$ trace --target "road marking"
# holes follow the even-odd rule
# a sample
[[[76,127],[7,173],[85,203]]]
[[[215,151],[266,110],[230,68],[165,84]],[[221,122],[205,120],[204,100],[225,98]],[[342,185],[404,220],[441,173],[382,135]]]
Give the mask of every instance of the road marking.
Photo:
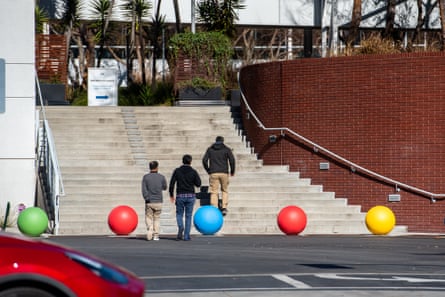
[[[394,281],[394,279],[392,278],[371,277],[366,277],[346,276],[342,276],[332,273],[321,273],[317,274],[314,274],[314,276],[321,278],[327,279],[346,280],[362,280],[381,281]]]
[[[445,282],[445,279],[430,279],[422,278],[404,277],[400,277],[394,276],[394,278],[398,280],[405,281],[413,283],[433,282]]]
[[[276,279],[286,283],[296,288],[305,289],[310,288],[312,287],[308,285],[303,282],[296,280],[287,276],[288,275],[280,274],[275,274],[271,276],[274,277]]]
[[[376,281],[404,281],[412,283],[416,283],[439,282],[445,282],[445,279],[427,279],[425,278],[407,277],[391,276],[390,278],[376,277],[368,277],[346,276],[341,276],[336,274],[328,273],[323,273],[319,274],[313,274],[317,277],[326,279],[349,280],[353,280]]]

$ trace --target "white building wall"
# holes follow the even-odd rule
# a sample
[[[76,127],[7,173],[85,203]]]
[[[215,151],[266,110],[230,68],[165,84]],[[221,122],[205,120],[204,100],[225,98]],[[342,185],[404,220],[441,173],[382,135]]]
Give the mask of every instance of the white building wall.
[[[335,23],[338,26],[346,25],[351,19],[351,13],[353,4],[353,0],[244,0],[245,8],[238,11],[239,19],[236,24],[243,25],[276,26],[287,26],[294,27],[311,26],[320,27],[320,21],[316,22],[324,15],[335,19],[331,22],[330,19],[328,23]],[[362,1],[362,21],[361,26],[366,28],[383,27],[385,24],[385,18],[387,1]],[[404,28],[415,28],[417,21],[417,0],[405,0],[398,3],[396,9],[396,26]],[[182,24],[191,24],[191,1],[199,2],[199,0],[179,0],[179,10]],[[162,0],[161,5],[161,14],[165,16],[166,23],[175,23],[175,18],[173,1],[169,0]],[[440,28],[439,15],[437,4],[431,14],[427,27],[436,29]],[[121,7],[125,0],[115,0],[116,5],[113,11],[113,16],[114,20],[122,20],[126,18],[122,13]],[[83,5],[82,17],[87,19],[91,17],[91,5],[95,0],[81,0]],[[428,10],[434,1],[428,0],[423,0],[423,13]],[[153,14],[159,0],[147,0],[153,7],[149,12]],[[40,0],[56,3],[63,0]],[[335,13],[330,13],[333,6]],[[145,20],[150,21],[151,17],[149,17]]]
[[[11,202],[11,207],[16,207],[19,203],[23,203],[27,206],[33,206],[35,187],[35,84],[34,76],[35,66],[34,25],[34,0],[0,0],[1,7],[0,12],[0,59],[5,60],[5,111],[0,115],[0,218],[4,215],[7,202]]]
[[[246,25],[266,25],[289,26],[312,26],[314,19],[314,1],[321,1],[319,0],[244,0],[245,9],[238,10],[239,21],[236,23]],[[191,24],[191,12],[192,0],[178,0],[181,22],[187,24]],[[169,0],[161,2],[161,8],[160,13],[166,17],[165,20],[168,23],[175,23],[175,18],[173,1]],[[115,5],[113,11],[113,20],[124,20],[125,16],[122,11],[122,5],[126,0],[115,0]],[[89,8],[94,1],[92,0],[82,0],[82,17],[87,19],[92,17],[92,10]],[[157,4],[160,0],[148,0],[152,5],[150,12],[153,15],[156,10]],[[151,17],[145,19],[150,22]],[[45,0],[56,2],[58,0]],[[60,17],[60,11],[59,14],[56,16]],[[194,1],[198,4],[198,0]]]

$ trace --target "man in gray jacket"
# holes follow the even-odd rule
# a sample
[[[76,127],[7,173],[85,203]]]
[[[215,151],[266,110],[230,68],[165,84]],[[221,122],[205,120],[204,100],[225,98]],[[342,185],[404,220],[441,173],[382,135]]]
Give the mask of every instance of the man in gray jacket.
[[[162,209],[163,199],[162,191],[167,189],[167,185],[166,178],[162,175],[158,173],[158,167],[159,165],[157,161],[151,161],[149,164],[150,172],[144,175],[142,181],[142,194],[145,201],[145,218],[147,229],[147,240],[159,240],[160,224],[160,217]]]
[[[228,196],[229,174],[234,177],[235,171],[235,159],[231,149],[224,144],[224,138],[221,136],[217,136],[214,144],[209,147],[204,155],[202,160],[203,166],[209,175],[210,199],[210,204],[218,208],[219,191],[221,190],[222,198],[221,212],[224,216],[227,214]]]

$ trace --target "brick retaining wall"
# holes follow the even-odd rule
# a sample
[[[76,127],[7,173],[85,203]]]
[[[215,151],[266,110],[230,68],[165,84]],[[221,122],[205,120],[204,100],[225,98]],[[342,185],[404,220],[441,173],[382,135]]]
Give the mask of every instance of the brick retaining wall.
[[[416,53],[414,54],[362,56],[318,59],[304,59],[247,66],[241,70],[241,85],[250,105],[266,127],[287,127],[333,152],[363,167],[404,183],[435,193],[445,193],[445,53]],[[428,198],[400,190],[401,202],[388,202],[388,195],[396,193],[394,185],[387,185],[362,175],[326,157],[287,134],[274,143],[269,143],[268,138],[271,133],[280,136],[280,132],[262,131],[244,109],[243,120],[248,137],[260,158],[267,164],[289,164],[291,171],[299,171],[302,177],[312,178],[312,184],[322,184],[325,191],[336,191],[336,197],[348,199],[349,203],[362,205],[362,212],[376,205],[386,205],[394,211],[398,225],[407,225],[410,232],[445,232],[445,200],[432,203]],[[320,170],[320,162],[329,162],[330,170]]]

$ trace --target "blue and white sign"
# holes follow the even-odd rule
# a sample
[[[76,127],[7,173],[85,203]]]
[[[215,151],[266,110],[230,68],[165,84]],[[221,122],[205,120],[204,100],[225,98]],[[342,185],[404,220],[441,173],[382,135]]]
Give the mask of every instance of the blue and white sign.
[[[118,83],[117,74],[115,69],[95,68],[88,68],[88,106],[118,106]]]
[[[5,112],[5,108],[6,102],[5,104],[6,99],[5,84],[6,77],[5,70],[5,60],[0,58],[0,113],[4,113]]]

